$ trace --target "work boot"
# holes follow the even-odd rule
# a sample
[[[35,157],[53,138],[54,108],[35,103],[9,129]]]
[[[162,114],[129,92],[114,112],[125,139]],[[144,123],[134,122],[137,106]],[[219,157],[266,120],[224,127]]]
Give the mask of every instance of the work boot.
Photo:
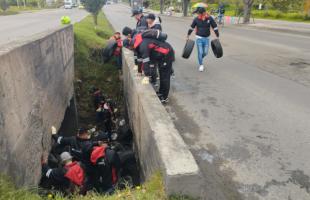
[[[169,101],[168,97],[164,98],[166,97],[160,96],[159,98],[162,104],[165,104],[169,102]]]

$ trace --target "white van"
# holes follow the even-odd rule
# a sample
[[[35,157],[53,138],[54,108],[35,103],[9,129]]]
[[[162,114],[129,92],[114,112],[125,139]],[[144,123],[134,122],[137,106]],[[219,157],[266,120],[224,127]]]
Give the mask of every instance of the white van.
[[[66,9],[72,9],[73,7],[72,2],[65,2],[64,7]]]

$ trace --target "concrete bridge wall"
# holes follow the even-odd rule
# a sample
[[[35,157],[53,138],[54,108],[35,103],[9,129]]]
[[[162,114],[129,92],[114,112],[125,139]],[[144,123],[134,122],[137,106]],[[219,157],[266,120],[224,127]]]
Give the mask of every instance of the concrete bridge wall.
[[[40,34],[26,40],[13,43],[0,47],[0,171],[11,176],[17,185],[34,185],[38,183],[41,170],[40,163],[42,152],[49,150],[51,141],[50,128],[53,125],[59,128],[63,120],[66,109],[73,95],[74,65],[74,39],[72,26],[66,26]]]

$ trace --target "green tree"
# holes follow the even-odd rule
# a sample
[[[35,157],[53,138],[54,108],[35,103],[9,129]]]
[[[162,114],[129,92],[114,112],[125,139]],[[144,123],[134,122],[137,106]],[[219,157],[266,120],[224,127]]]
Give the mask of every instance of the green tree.
[[[4,11],[6,11],[9,7],[9,2],[8,4],[7,0],[0,0],[0,8]]]
[[[107,0],[82,0],[81,2],[87,11],[91,13],[93,17],[95,26],[97,26],[98,22],[98,15],[106,1]]]

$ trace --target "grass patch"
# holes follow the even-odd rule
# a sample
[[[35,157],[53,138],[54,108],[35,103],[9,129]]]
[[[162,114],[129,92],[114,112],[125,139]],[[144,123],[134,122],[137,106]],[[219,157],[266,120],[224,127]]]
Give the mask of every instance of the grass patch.
[[[31,11],[31,12],[41,10],[42,8],[35,7],[31,7],[27,6],[26,7],[20,6],[21,7],[14,6],[10,6],[8,10],[4,12],[5,11],[0,10],[0,16],[9,15],[14,15],[20,13],[20,12]]]
[[[18,14],[18,12],[9,10],[5,11],[0,10],[0,16],[13,15]]]
[[[117,191],[114,195],[110,196],[105,196],[94,193],[90,193],[85,196],[79,196],[77,195],[70,198],[61,196],[62,195],[57,194],[53,197],[49,199],[47,195],[41,196],[24,188],[18,190],[14,185],[11,180],[6,177],[7,176],[0,175],[0,200],[40,200],[44,199],[67,200],[90,200],[88,199],[95,200],[132,200],[130,199],[139,200],[192,200],[188,197],[184,197],[176,196],[168,198],[165,193],[161,175],[159,173],[155,173],[150,179],[150,180],[144,183],[141,187],[137,187],[134,189],[126,189],[121,191]]]
[[[7,177],[3,175],[0,175],[0,200],[14,200],[18,199],[19,200],[38,200],[42,199],[39,195],[32,193],[25,189],[17,189],[10,179]]]
[[[127,200],[131,199],[138,200],[168,200],[165,193],[160,173],[156,173],[153,177],[142,186],[141,187],[137,187],[134,189],[126,189],[121,191],[117,191],[114,195],[110,196],[101,196],[97,194],[91,194],[84,197],[78,197],[74,199],[79,200],[90,200],[88,199],[97,200]]]
[[[93,19],[90,15],[80,22],[74,25],[75,45],[75,74],[76,80],[82,80],[75,84],[77,100],[77,104],[81,126],[86,126],[94,122],[95,120],[94,110],[89,91],[92,86],[99,87],[107,97],[113,99],[122,108],[123,100],[122,85],[119,79],[119,72],[113,62],[104,64],[100,53],[104,47],[109,38],[114,32],[108,21],[101,12],[98,17],[98,25],[95,29]]]

